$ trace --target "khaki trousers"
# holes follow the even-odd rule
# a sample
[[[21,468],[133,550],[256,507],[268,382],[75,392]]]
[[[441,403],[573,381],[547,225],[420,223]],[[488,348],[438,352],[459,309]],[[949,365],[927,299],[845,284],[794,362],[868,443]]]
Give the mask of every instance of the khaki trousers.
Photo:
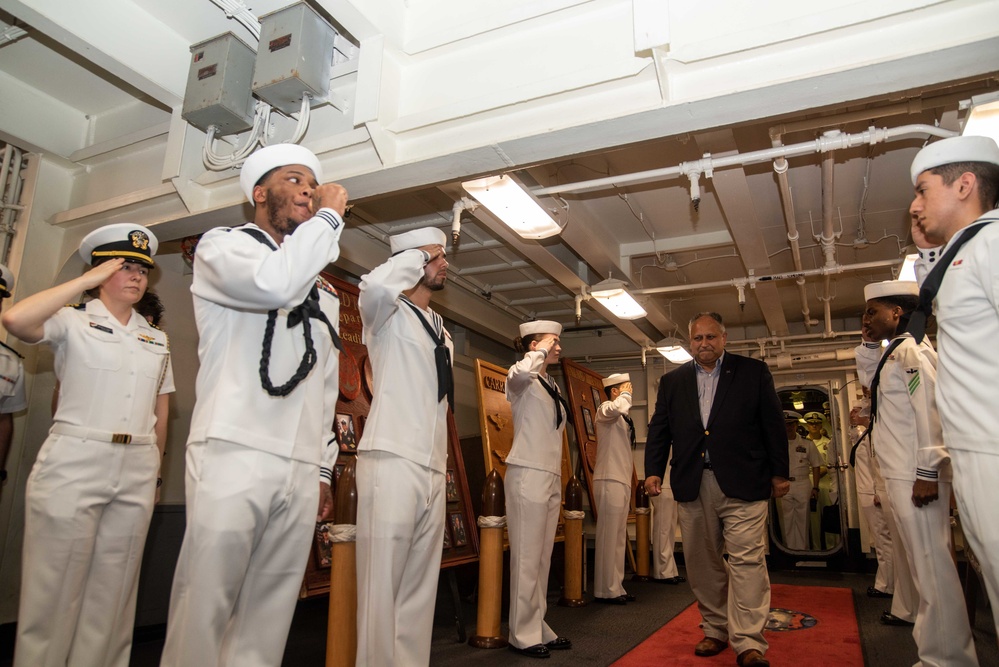
[[[687,577],[697,600],[705,636],[729,642],[737,654],[752,649],[765,653],[768,647],[763,631],[770,609],[770,584],[765,558],[767,501],[745,501],[727,497],[721,490],[712,471],[704,469],[697,500],[679,503],[679,520],[685,553]],[[727,561],[722,555],[728,552]]]

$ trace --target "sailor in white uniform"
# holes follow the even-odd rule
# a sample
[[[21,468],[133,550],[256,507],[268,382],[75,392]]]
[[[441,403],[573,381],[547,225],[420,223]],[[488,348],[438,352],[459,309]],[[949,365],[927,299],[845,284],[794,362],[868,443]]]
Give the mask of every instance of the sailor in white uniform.
[[[629,374],[615,373],[602,380],[604,391],[608,399],[598,406],[595,419],[598,444],[596,459],[593,471],[593,489],[596,505],[596,523],[594,585],[593,593],[597,602],[622,605],[635,599],[623,588],[625,551],[627,539],[627,521],[633,495],[634,461],[632,450],[635,440],[634,426],[629,416],[632,403],[632,386]]]
[[[158,243],[146,227],[124,223],[106,226],[85,236],[78,254],[94,267],[79,277],[24,299],[2,315],[6,330],[27,343],[48,343],[55,351],[55,373],[61,384],[60,399],[51,430],[39,453],[27,483],[22,582],[14,662],[17,667],[37,667],[75,665],[127,667],[130,655],[139,569],[154,502],[167,425],[169,393],[174,392],[167,335],[152,326],[132,308],[144,294]],[[80,306],[63,306],[86,291],[96,298]]]
[[[325,184],[318,160],[308,149],[292,144],[277,144],[258,150],[243,164],[240,180],[245,196],[254,204],[254,221],[238,228],[215,228],[202,237],[196,251],[192,289],[199,344],[197,396],[187,443],[186,505],[187,527],[173,583],[166,640],[161,663],[164,667],[204,666],[269,667],[280,665],[317,521],[327,519],[333,509],[329,482],[338,447],[328,447],[338,392],[339,300],[332,286],[317,275],[338,257],[347,192],[338,184]]]
[[[557,362],[561,351],[559,338],[563,327],[557,322],[541,320],[520,324],[517,347],[525,356],[508,370],[505,395],[511,403],[514,425],[514,441],[506,461],[505,489],[511,558],[510,573],[509,647],[512,651],[534,658],[550,658],[550,650],[571,649],[571,641],[556,634],[544,621],[551,557],[561,504],[561,467],[563,434],[570,412],[554,380],[547,372],[548,366]]]
[[[679,514],[678,505],[672,494],[669,478],[671,466],[668,462],[659,495],[651,497],[652,513],[651,539],[652,545],[652,582],[674,586],[684,582],[686,578],[678,573],[674,552]]]
[[[867,523],[873,540],[878,565],[874,585],[868,588],[867,593],[869,597],[892,597],[896,587],[895,582],[896,573],[892,549],[892,530],[888,524],[894,521],[887,500],[887,490],[877,462],[872,456],[870,439],[863,436],[869,424],[869,398],[865,398],[862,403],[854,406],[850,412],[850,420],[855,452],[854,464],[856,486],[859,505]]]
[[[372,364],[374,389],[371,409],[358,446],[357,479],[358,496],[357,525],[358,643],[356,665],[367,667],[415,667],[429,664],[433,618],[443,545],[446,498],[447,410],[453,399],[452,357],[453,345],[440,316],[430,308],[431,295],[444,288],[447,279],[446,234],[430,226],[390,237],[391,258],[362,277],[358,302],[363,324],[363,334]]]
[[[999,357],[992,352],[999,337],[999,223],[999,147],[992,138],[964,135],[931,143],[917,154],[910,171],[916,195],[909,211],[913,216],[912,236],[921,253],[915,269],[922,285],[920,311],[933,309],[938,326],[939,368],[937,399],[945,442],[951,454],[960,519],[967,541],[981,563],[983,576],[993,609],[999,608],[999,524],[993,514],[999,498],[996,481],[999,477],[999,402]],[[999,614],[993,616],[999,633]]]
[[[27,408],[27,403],[25,394],[22,355],[5,343],[0,342],[0,498],[8,476],[6,465],[13,433],[13,414]],[[9,298],[14,286],[14,277],[9,268],[0,263],[0,300]]]
[[[872,448],[883,474],[899,534],[904,545],[919,599],[913,631],[921,664],[930,667],[978,666],[959,577],[952,557],[949,506],[951,491],[950,459],[943,440],[934,395],[936,380],[936,354],[927,338],[919,345],[898,325],[916,308],[918,291],[915,282],[887,281],[865,286],[866,307],[862,319],[863,340],[871,342],[892,339],[887,349],[861,344],[856,349],[859,380],[871,389]]]
[[[789,479],[791,483],[790,490],[780,501],[783,536],[787,547],[794,550],[808,550],[808,522],[810,499],[818,497],[820,469],[824,461],[813,441],[802,437],[797,433],[797,428],[802,418],[800,413],[784,409],[784,417],[789,445]]]

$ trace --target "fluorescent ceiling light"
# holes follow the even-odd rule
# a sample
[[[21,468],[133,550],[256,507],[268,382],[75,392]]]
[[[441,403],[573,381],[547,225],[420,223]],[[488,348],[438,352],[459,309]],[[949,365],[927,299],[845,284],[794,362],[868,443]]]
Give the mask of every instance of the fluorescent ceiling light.
[[[660,341],[656,344],[656,348],[659,353],[669,361],[675,364],[681,364],[691,360],[692,357],[686,347],[676,340],[671,338],[667,338]]]
[[[990,137],[999,142],[999,94],[988,94],[972,97],[970,101],[971,109],[963,129],[962,136],[983,136]]]
[[[906,256],[899,273],[897,280],[902,281],[906,281],[917,282],[914,267],[915,263],[918,258],[918,254],[912,254]]]
[[[561,228],[556,222],[542,207],[539,202],[514,179],[508,175],[481,178],[461,183],[462,187],[493,214],[520,236],[529,239],[542,239],[561,233]]]
[[[631,294],[626,291],[623,280],[609,279],[592,286],[589,290],[590,296],[596,299],[617,317],[626,320],[638,319],[647,316],[647,312],[638,303]]]

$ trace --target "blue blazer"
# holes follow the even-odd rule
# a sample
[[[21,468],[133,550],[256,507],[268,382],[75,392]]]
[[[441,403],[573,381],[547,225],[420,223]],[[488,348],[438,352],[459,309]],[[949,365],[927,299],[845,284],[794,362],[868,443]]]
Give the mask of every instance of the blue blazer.
[[[772,492],[771,477],[787,478],[789,474],[788,444],[781,406],[769,368],[762,361],[726,352],[721,361],[721,371],[707,426],[702,425],[698,398],[695,361],[690,361],[661,377],[654,415],[649,426],[645,452],[645,474],[662,478],[672,452],[671,488],[676,501],[687,502],[697,500],[704,464],[704,451],[709,450],[712,468],[722,492],[729,497],[752,501],[769,499]]]

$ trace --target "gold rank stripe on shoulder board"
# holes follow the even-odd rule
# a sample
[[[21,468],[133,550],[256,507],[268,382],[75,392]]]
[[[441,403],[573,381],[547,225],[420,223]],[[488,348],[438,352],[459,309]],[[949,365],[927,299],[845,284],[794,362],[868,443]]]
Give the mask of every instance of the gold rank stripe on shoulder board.
[[[72,303],[70,304],[66,304],[65,307],[70,308],[72,308],[78,310],[83,310],[87,307],[85,303]]]

